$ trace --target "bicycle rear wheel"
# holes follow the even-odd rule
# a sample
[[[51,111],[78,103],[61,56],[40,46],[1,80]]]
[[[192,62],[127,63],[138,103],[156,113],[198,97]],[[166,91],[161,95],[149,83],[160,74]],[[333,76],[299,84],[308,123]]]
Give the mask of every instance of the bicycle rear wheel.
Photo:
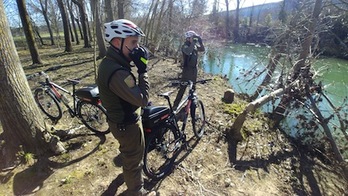
[[[39,107],[52,121],[57,122],[62,116],[62,110],[57,100],[54,95],[52,95],[50,91],[48,91],[43,88],[37,88],[34,93],[34,98]]]
[[[179,135],[177,133],[175,127],[169,124],[164,125],[166,126],[160,128],[157,133],[151,134],[146,136],[143,171],[148,177],[154,180],[158,180],[171,172],[175,158],[176,154],[179,150],[181,146],[179,139]]]
[[[196,100],[192,102],[191,107],[191,111],[192,125],[194,133],[197,138],[201,138],[202,137],[204,133],[206,120],[204,108],[203,104],[201,100]]]
[[[92,131],[99,134],[106,134],[110,132],[107,121],[107,118],[106,111],[102,106],[94,104],[88,102],[83,101],[79,103],[78,108],[78,115],[84,125]]]

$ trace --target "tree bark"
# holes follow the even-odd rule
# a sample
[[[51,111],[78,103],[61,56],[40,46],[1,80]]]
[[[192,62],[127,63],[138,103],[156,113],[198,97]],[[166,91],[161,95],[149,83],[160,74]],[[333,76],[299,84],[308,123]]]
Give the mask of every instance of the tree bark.
[[[240,131],[243,125],[247,115],[248,114],[251,112],[253,112],[258,108],[271,100],[275,97],[284,94],[287,90],[287,89],[291,88],[297,84],[298,84],[298,81],[295,81],[295,82],[291,84],[287,87],[285,88],[281,88],[274,91],[269,94],[259,98],[258,99],[253,101],[248,104],[242,114],[241,114],[237,117],[230,130],[229,133],[236,141],[240,141],[243,139],[241,134]]]
[[[288,83],[292,83],[290,82],[297,80],[299,77],[301,73],[302,77],[303,75],[302,80],[305,79],[307,80],[302,82],[307,83],[311,83],[313,79],[309,78],[309,74],[308,73],[310,69],[310,65],[306,65],[306,62],[305,62],[308,57],[311,45],[313,38],[313,36],[317,22],[320,12],[321,12],[322,0],[316,0],[313,11],[311,19],[309,22],[309,27],[305,29],[308,29],[307,34],[302,44],[302,50],[297,60],[297,63],[294,65],[292,75],[289,80]],[[283,97],[280,103],[274,112],[274,119],[277,125],[284,117],[283,114],[284,114],[286,106],[288,105],[289,100],[284,98]]]
[[[25,34],[27,43],[28,45],[32,60],[33,64],[42,64],[42,61],[40,57],[36,43],[34,37],[33,30],[25,4],[25,0],[16,0],[20,17],[22,22],[23,29]]]
[[[234,42],[237,43],[239,42],[239,13],[241,0],[236,0],[237,5],[236,8],[235,24],[233,30],[233,32]]]
[[[229,39],[231,38],[230,29],[230,25],[229,10],[229,0],[225,0],[226,8],[226,21],[225,25],[226,29],[226,38]]]
[[[337,146],[329,128],[327,122],[325,122],[325,119],[316,105],[310,93],[309,86],[310,85],[306,85],[306,93],[307,97],[310,101],[311,102],[311,106],[317,119],[318,119],[320,124],[323,128],[326,135],[328,139],[332,149],[336,157],[336,158],[339,162],[343,162],[344,160]]]
[[[60,10],[62,19],[64,32],[65,44],[65,52],[72,52],[72,44],[71,44],[69,28],[67,16],[65,6],[63,2],[63,0],[57,0],[59,9]]]
[[[82,28],[84,43],[84,48],[89,48],[91,47],[88,34],[87,23],[88,22],[86,17],[86,13],[84,7],[84,1],[82,0],[72,0],[72,2],[76,4],[78,6],[81,20],[81,24]]]
[[[117,11],[118,17],[119,19],[123,19],[125,17],[124,10],[124,4],[125,4],[124,0],[118,0],[117,3],[117,7],[118,13]]]
[[[101,27],[102,29],[102,26],[100,20],[99,12],[100,6],[100,1],[98,0],[92,0],[91,3],[92,12],[94,13],[94,17],[96,32],[97,43],[99,51],[99,53],[97,59],[103,58],[106,54],[106,48],[103,33]]]
[[[72,3],[69,1],[67,1],[67,5],[70,16],[71,22],[73,29],[74,34],[76,42],[76,45],[79,45],[80,44],[79,37],[78,35],[76,26],[75,21],[75,17],[73,13]]]
[[[44,16],[44,19],[46,23],[49,33],[50,37],[51,45],[55,45],[53,34],[50,22],[48,16],[47,12],[48,8],[47,10],[48,4],[48,0],[43,0],[45,1],[43,5],[43,3],[42,0],[40,0],[40,4],[43,16]]]
[[[105,6],[106,18],[106,22],[110,22],[113,21],[113,11],[112,7],[111,0],[105,0]]]
[[[7,162],[11,158],[13,158],[14,153],[22,147],[25,152],[36,153],[38,156],[47,151],[48,147],[54,147],[49,145],[54,137],[48,132],[42,116],[35,102],[33,97],[18,56],[6,17],[2,1],[0,1],[0,84],[0,119],[3,129],[3,133],[5,144],[7,150],[2,152]],[[58,154],[65,151],[65,150],[59,141],[53,145],[60,148],[54,148]]]

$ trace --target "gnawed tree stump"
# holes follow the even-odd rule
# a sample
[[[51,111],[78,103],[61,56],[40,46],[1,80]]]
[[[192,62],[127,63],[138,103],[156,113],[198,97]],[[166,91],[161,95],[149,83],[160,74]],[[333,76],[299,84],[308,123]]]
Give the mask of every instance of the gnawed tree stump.
[[[228,104],[232,103],[234,101],[234,97],[235,93],[233,90],[234,89],[229,89],[224,92],[223,101]]]

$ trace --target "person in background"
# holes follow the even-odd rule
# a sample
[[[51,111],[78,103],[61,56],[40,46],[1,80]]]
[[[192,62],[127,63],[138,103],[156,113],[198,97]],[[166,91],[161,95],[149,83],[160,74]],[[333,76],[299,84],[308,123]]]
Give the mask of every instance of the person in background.
[[[186,81],[190,80],[194,82],[196,82],[197,78],[197,69],[198,55],[198,51],[203,52],[201,51],[206,51],[205,50],[201,37],[195,32],[191,30],[185,33],[185,42],[182,46],[182,52],[183,56],[182,63],[183,70],[182,71],[182,76],[181,80]],[[181,86],[179,90],[173,105],[173,108],[176,110],[181,100],[186,89],[186,86]]]
[[[131,21],[124,19],[120,19],[105,24],[105,39],[110,45],[105,58],[101,62],[98,69],[98,76],[97,81],[100,97],[103,105],[107,111],[109,128],[114,137],[118,140],[120,153],[123,165],[123,175],[127,188],[126,195],[156,195],[155,192],[148,193],[143,187],[143,179],[142,172],[144,149],[144,135],[141,118],[141,107],[148,105],[149,93],[149,85],[147,72],[148,52],[144,47],[139,46],[140,40],[145,35],[141,29]],[[131,60],[137,68],[138,77],[135,77],[131,72],[132,67]]]

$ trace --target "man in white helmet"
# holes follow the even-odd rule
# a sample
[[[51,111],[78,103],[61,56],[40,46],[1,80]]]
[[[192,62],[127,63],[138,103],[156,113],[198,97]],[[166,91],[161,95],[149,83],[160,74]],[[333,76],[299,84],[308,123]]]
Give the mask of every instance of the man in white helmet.
[[[195,32],[191,30],[186,32],[185,33],[185,42],[182,46],[182,50],[183,58],[181,63],[183,68],[181,80],[186,81],[190,80],[194,82],[196,82],[197,78],[197,69],[198,55],[198,51],[205,51],[205,48],[202,41],[201,37]],[[181,86],[173,105],[173,108],[176,109],[181,100],[186,89],[186,86]]]
[[[100,97],[103,105],[107,111],[109,128],[114,137],[118,140],[119,144],[120,155],[122,159],[124,180],[127,186],[127,190],[126,195],[145,195],[146,193],[143,187],[142,167],[143,163],[144,145],[144,134],[141,119],[141,107],[148,105],[149,93],[149,85],[147,71],[147,61],[148,55],[147,50],[143,47],[139,46],[140,39],[145,35],[141,29],[131,21],[124,19],[120,19],[104,24],[105,30],[105,40],[110,43],[106,56],[99,65],[97,82],[98,84]],[[138,77],[135,77],[131,72],[131,60],[137,68]]]

